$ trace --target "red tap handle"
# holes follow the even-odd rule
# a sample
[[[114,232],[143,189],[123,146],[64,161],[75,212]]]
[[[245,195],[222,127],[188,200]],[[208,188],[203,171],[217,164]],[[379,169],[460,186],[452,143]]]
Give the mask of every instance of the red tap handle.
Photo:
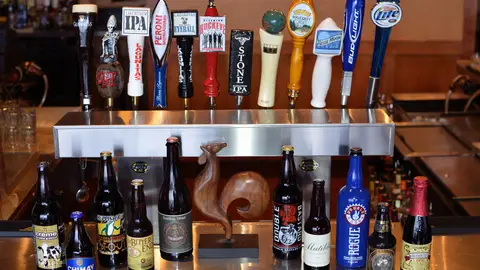
[[[206,65],[207,77],[204,82],[204,94],[209,97],[217,97],[219,94],[219,84],[217,78],[217,68],[218,52],[206,52]],[[205,16],[219,16],[218,12],[215,6],[212,1],[210,1],[205,13]]]

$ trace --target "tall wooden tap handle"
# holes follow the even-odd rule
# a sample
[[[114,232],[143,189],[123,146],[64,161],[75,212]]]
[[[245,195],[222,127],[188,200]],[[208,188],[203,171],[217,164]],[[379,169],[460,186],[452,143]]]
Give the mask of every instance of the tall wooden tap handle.
[[[288,95],[290,102],[290,108],[293,108],[299,92],[301,88],[300,80],[301,81],[303,66],[303,60],[304,56],[303,49],[306,40],[312,32],[316,21],[316,15],[313,0],[294,0],[291,5],[287,18],[287,23],[288,29],[293,41],[293,49],[291,57],[290,70],[290,79],[288,85]]]

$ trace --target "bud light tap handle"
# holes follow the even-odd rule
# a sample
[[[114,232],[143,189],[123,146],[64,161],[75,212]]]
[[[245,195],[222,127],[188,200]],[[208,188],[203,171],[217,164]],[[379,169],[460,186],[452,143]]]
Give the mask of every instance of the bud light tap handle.
[[[313,28],[316,23],[316,19],[315,8],[313,0],[294,0],[291,5],[287,17],[287,24],[289,32],[293,40],[293,50],[291,55],[290,70],[290,77],[288,85],[288,95],[290,103],[290,108],[294,108],[295,102],[298,96],[298,94],[301,88],[301,80],[303,69],[304,56],[303,49],[306,40],[312,32]]]
[[[382,67],[392,27],[400,21],[402,16],[402,11],[399,5],[399,0],[385,1],[380,0],[374,7],[371,12],[371,18],[376,27],[375,33],[374,50],[372,58],[372,63],[368,86],[366,104],[367,108],[371,108],[375,107],[378,92],[379,82]]]
[[[198,10],[181,10],[179,11],[172,11],[173,33],[173,37],[176,37],[177,42],[179,69],[179,73],[178,96],[184,100],[184,109],[188,110],[188,100],[193,97],[194,92],[192,78],[192,65],[193,47],[194,37],[198,37]]]
[[[159,0],[156,5],[152,13],[150,31],[150,38],[152,53],[154,59],[155,73],[154,96],[154,108],[167,108],[167,92],[166,81],[167,61],[169,54],[172,35],[171,30],[171,22],[170,13],[167,5],[164,0]]]
[[[331,81],[332,65],[331,60],[333,56],[341,55],[343,32],[331,18],[327,18],[320,23],[315,32],[315,38],[314,42],[313,53],[317,55],[312,77],[312,95],[311,106],[318,108],[324,108],[326,105],[325,101],[330,85]]]
[[[250,30],[231,30],[230,48],[229,71],[229,95],[235,96],[237,109],[239,109],[242,102],[243,96],[249,96],[251,92],[251,80],[252,66],[254,33]]]
[[[344,108],[346,106],[351,92],[353,72],[358,54],[361,40],[361,36],[363,28],[363,20],[364,16],[365,0],[347,0],[344,15],[344,35],[342,61],[343,73],[341,88],[341,104]]]

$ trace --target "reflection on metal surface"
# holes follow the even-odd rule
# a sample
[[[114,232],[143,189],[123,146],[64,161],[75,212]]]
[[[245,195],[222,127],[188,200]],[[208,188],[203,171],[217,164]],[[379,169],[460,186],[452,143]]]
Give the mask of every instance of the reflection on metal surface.
[[[347,110],[235,110],[203,111],[124,111],[110,112],[96,111],[85,113],[67,113],[54,127],[56,158],[77,157],[97,157],[99,152],[106,150],[112,151],[116,156],[140,157],[145,156],[156,157],[165,156],[165,149],[160,139],[172,136],[182,137],[182,156],[195,157],[201,155],[200,145],[215,141],[224,141],[230,145],[219,156],[281,156],[280,146],[286,144],[294,144],[298,156],[328,156],[347,155],[350,147],[362,147],[365,155],[393,155],[393,133],[395,125],[382,110],[351,109]],[[90,124],[85,124],[87,118],[91,119]]]
[[[155,269],[195,270],[218,269],[242,269],[263,270],[267,269],[300,270],[302,264],[301,260],[288,261],[275,259],[272,254],[272,227],[271,222],[251,222],[249,223],[234,223],[234,233],[238,233],[244,230],[259,234],[260,255],[258,259],[249,259],[245,258],[235,259],[198,259],[195,248],[192,259],[186,262],[169,262],[160,258],[159,248],[155,247]],[[459,235],[455,236],[434,236],[431,257],[431,269],[454,270],[469,270],[477,268],[477,246],[480,239],[480,235]],[[35,269],[35,258],[33,254],[33,242],[31,238],[0,238],[0,259],[3,265],[8,265],[10,270]],[[193,223],[193,239],[194,247],[198,244],[198,235],[208,233],[222,233],[222,226],[210,223]],[[393,223],[393,231],[398,243],[394,269],[399,269],[401,256],[400,252],[402,235],[402,229],[398,223]],[[335,221],[332,221],[332,227],[331,269],[335,269]],[[87,225],[92,240],[95,240],[95,227],[92,223]],[[373,222],[371,224],[370,232],[373,228]],[[115,269],[127,269],[126,267]]]

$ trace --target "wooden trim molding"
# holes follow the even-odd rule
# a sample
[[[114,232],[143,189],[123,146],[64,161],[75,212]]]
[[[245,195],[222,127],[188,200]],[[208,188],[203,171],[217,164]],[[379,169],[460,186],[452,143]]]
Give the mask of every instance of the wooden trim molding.
[[[464,0],[464,15],[463,34],[463,38],[462,55],[465,57],[470,57],[475,51],[476,36],[477,28],[477,21],[478,5],[477,0]]]

